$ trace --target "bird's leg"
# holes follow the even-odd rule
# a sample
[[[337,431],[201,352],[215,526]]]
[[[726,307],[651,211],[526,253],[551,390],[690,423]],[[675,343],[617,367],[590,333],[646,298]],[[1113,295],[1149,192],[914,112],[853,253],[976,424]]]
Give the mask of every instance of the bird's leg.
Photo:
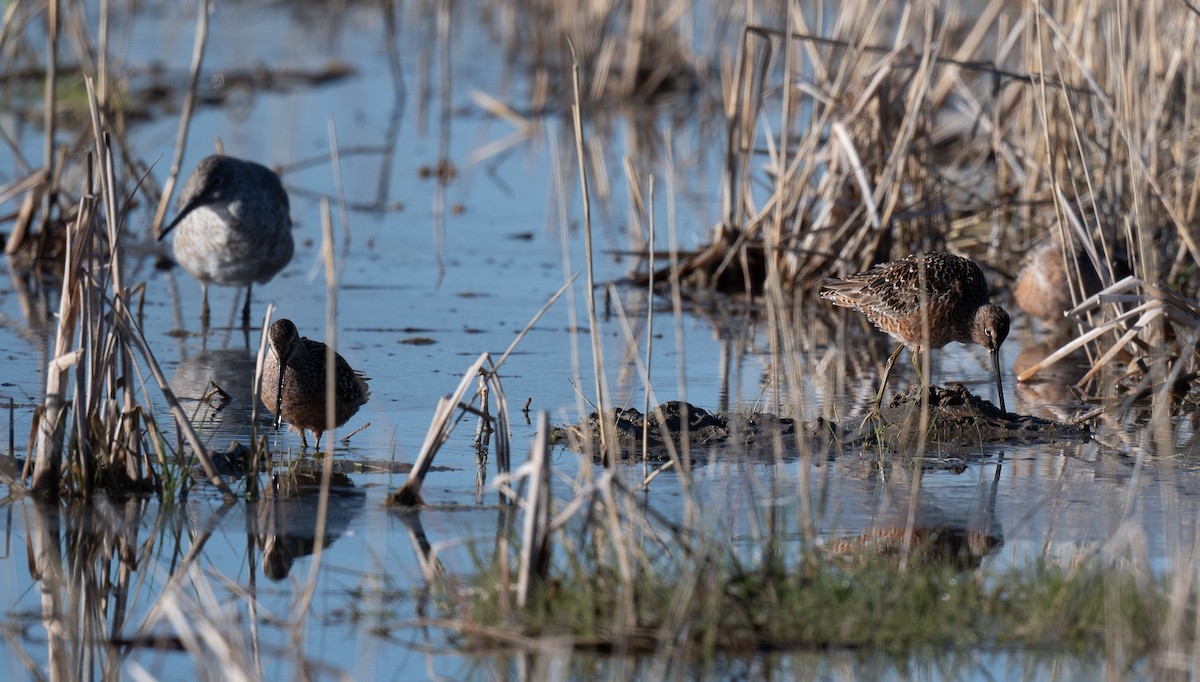
[[[886,364],[878,392],[872,404],[871,410],[868,416],[878,416],[888,379],[894,364],[899,355],[904,348],[904,344],[899,344],[890,356]]]
[[[250,326],[250,303],[251,299],[252,283],[247,284],[245,300],[242,312],[243,322],[243,328],[247,330]]]
[[[320,443],[321,438],[324,432],[315,431],[316,437],[316,444],[315,448],[318,455],[321,454]]]
[[[207,297],[207,283],[201,281],[202,295],[201,323],[203,332],[208,330],[210,318],[210,312]]]
[[[896,359],[900,357],[900,351],[904,351],[904,343],[900,343],[888,358],[887,364],[883,366],[883,378],[880,384],[880,393],[875,394],[875,400],[871,402],[871,407],[862,421],[858,426],[860,429],[873,419],[880,419],[880,406],[883,405],[883,389],[886,389],[888,384],[888,376],[892,374],[892,367],[895,363]]]
[[[308,446],[304,429],[301,429],[300,431],[302,439],[302,445],[305,450],[307,450]]]
[[[915,374],[918,380],[918,385],[923,388],[927,387],[926,380],[923,374],[921,360],[923,352],[922,349],[918,347],[912,351],[911,356]]]

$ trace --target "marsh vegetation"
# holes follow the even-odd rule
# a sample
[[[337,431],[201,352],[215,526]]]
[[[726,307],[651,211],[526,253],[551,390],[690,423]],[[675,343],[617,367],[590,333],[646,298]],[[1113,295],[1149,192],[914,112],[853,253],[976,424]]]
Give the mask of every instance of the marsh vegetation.
[[[0,226],[11,284],[0,291],[0,398],[7,406],[4,668],[19,677],[566,677],[878,674],[1193,676],[1199,659],[1200,476],[1195,465],[1200,188],[1197,14],[1187,3],[1154,2],[705,4],[674,0],[627,3],[223,3],[219,4],[10,3],[0,30]],[[990,368],[973,349],[949,348],[897,366],[881,421],[863,421],[891,346],[867,321],[817,299],[825,280],[928,249],[972,257],[1015,322],[1000,354],[1009,411],[996,410]],[[243,331],[239,292],[213,290],[213,327],[199,324],[199,291],[157,240],[185,172],[215,147],[276,169],[291,198],[296,257],[275,280],[254,289],[263,317]],[[258,400],[267,326],[285,316],[371,377],[371,401],[316,452],[271,425]]]

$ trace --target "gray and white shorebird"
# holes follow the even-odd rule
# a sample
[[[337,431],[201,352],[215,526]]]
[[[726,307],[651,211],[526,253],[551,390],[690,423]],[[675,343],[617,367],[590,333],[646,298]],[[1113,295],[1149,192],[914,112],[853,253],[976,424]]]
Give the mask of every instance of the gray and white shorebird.
[[[314,431],[318,450],[323,432],[330,426],[327,417],[327,400],[334,401],[334,426],[340,426],[350,419],[370,398],[370,391],[363,373],[352,368],[340,354],[334,354],[334,396],[326,396],[326,367],[328,352],[326,344],[300,336],[294,323],[286,318],[274,322],[268,330],[269,349],[263,368],[261,398],[264,405],[275,417],[276,429],[282,420],[300,434],[305,445],[305,429]]]
[[[261,164],[228,156],[214,155],[203,159],[186,181],[177,201],[177,217],[161,232],[160,239],[177,227],[173,248],[177,262],[201,283],[202,291],[202,324],[207,327],[209,319],[207,289],[209,284],[247,287],[243,312],[243,327],[249,327],[249,313],[252,285],[266,283],[290,262],[294,250],[288,196],[277,174]]]

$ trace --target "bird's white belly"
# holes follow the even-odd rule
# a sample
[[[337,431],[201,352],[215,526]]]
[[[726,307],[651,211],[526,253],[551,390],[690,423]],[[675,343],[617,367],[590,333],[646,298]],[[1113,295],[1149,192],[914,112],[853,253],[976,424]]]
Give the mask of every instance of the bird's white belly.
[[[223,285],[238,286],[267,281],[286,265],[292,254],[293,244],[286,228],[269,225],[247,225],[239,221],[240,204],[233,203],[229,212],[215,210],[204,206],[195,208],[178,227],[174,245],[174,252],[177,262],[200,281]],[[230,228],[231,224],[239,225],[238,229]]]

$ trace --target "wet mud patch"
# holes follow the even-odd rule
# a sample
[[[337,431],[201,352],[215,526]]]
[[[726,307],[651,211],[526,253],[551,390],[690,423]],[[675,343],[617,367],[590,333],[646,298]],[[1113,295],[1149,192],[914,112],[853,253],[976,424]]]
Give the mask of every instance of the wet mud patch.
[[[827,453],[834,448],[880,448],[905,451],[919,445],[923,425],[926,443],[977,445],[1010,443],[1035,444],[1088,439],[1090,435],[1087,427],[1007,412],[972,394],[961,383],[945,387],[913,388],[896,395],[880,412],[876,419],[848,418],[837,424],[821,418],[806,423],[764,412],[714,412],[680,401],[669,401],[654,408],[648,416],[634,408],[615,408],[609,411],[612,437],[621,458],[641,458],[644,432],[648,459],[668,461],[672,451],[682,452],[685,434],[692,457],[702,453],[748,456],[800,456],[801,443],[806,451]],[[601,423],[597,412],[576,424],[552,427],[551,439],[575,452],[600,453]]]
[[[885,406],[881,407],[878,418],[868,420],[859,426],[849,419],[842,422],[844,432],[858,431],[857,436],[848,440],[846,444],[860,446],[878,446],[906,449],[917,445],[924,429],[926,442],[972,445],[1012,443],[1034,444],[1086,439],[1091,436],[1087,427],[1049,420],[1034,416],[1003,412],[990,402],[972,394],[961,383],[946,386],[912,387],[898,394]]]
[[[651,410],[648,425],[646,415],[634,408],[615,408],[609,411],[616,450],[622,458],[638,458],[642,456],[644,430],[648,460],[669,461],[672,449],[682,453],[685,433],[688,447],[694,458],[698,452],[726,454],[773,455],[777,446],[785,453],[798,455],[798,442],[806,442],[811,450],[815,443],[835,443],[835,425],[822,419],[809,424],[764,412],[726,413],[711,412],[683,401],[668,401]],[[552,427],[551,439],[576,452],[600,452],[601,423],[597,412],[592,412],[587,418],[576,424]]]

